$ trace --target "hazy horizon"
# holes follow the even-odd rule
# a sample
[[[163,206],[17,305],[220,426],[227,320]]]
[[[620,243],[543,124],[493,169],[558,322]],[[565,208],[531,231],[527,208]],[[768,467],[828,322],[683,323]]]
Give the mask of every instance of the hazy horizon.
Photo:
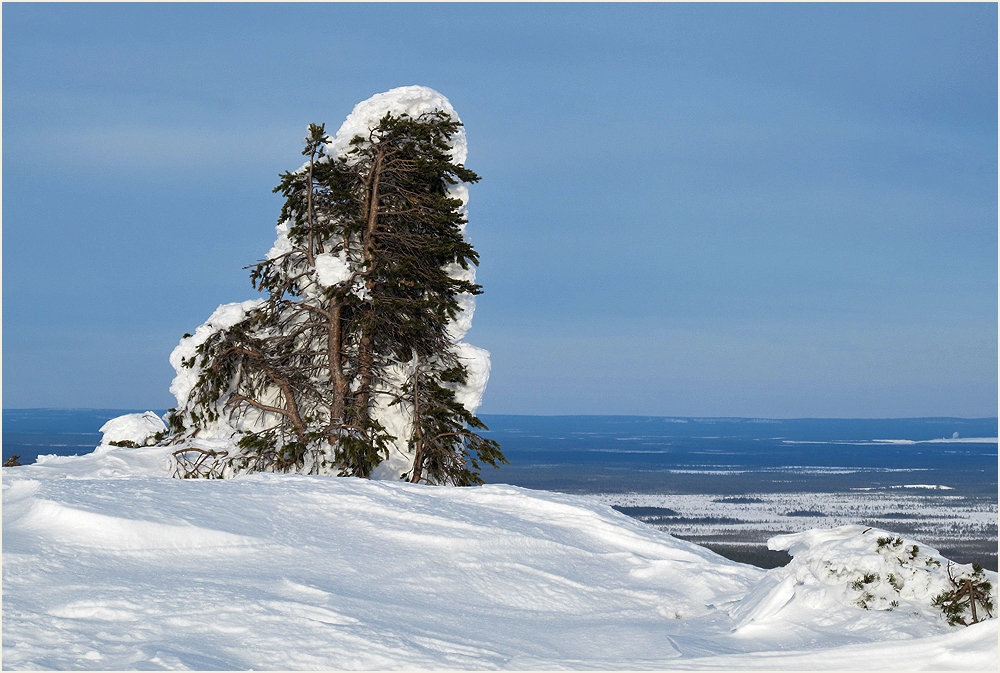
[[[979,420],[1000,420],[999,416],[949,416],[945,415],[885,417],[868,416],[848,417],[831,416],[819,417],[740,416],[730,415],[708,416],[685,416],[662,414],[579,414],[572,413],[562,414],[516,414],[480,412],[479,417],[521,416],[526,417],[552,418],[597,417],[649,418],[704,420],[780,420],[784,421],[803,420],[915,420],[942,419]],[[126,407],[16,407],[4,406],[0,407],[4,411],[108,411],[113,412],[168,411],[168,408],[155,408],[141,405]]]

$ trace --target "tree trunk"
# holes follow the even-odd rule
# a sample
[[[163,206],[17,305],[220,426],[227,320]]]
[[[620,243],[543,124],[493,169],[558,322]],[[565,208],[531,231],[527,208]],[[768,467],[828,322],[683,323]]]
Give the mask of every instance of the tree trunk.
[[[384,156],[381,149],[376,147],[366,191],[366,225],[362,237],[362,242],[366,271],[370,271],[375,258],[375,234],[378,223],[381,173]],[[359,387],[354,397],[353,410],[356,424],[360,425],[369,417],[368,410],[373,373],[373,348],[370,324],[366,325],[362,320],[362,334],[359,345],[358,364]],[[370,277],[366,281],[366,286],[372,298],[375,284]]]
[[[315,156],[315,149],[313,149],[310,155],[308,175],[307,194],[307,218],[309,235],[308,236],[308,243],[306,251],[307,259],[310,266],[315,266],[314,251],[314,227],[313,204],[313,189],[314,185],[313,176],[313,171]]]
[[[373,375],[373,367],[374,357],[371,338],[368,329],[363,328],[363,334],[359,346],[358,371],[359,384],[358,389],[353,398],[352,406],[355,425],[362,425],[364,420],[368,419],[369,415],[368,409],[370,401],[370,394]]]
[[[966,579],[965,588],[971,608],[972,623],[978,623],[976,607],[976,597],[973,588],[971,579]]]
[[[420,415],[419,394],[419,359],[415,368],[413,384],[413,398],[412,433],[414,437],[414,458],[412,471],[410,481],[412,483],[419,483],[421,477],[424,458],[424,446],[421,426],[419,422]]]
[[[330,407],[330,421],[331,425],[344,422],[345,397],[347,388],[343,369],[342,346],[342,334],[340,317],[341,313],[341,304],[336,304],[330,307],[327,328],[327,363],[331,381],[333,385],[333,396]]]
[[[305,435],[307,428],[300,415],[294,393],[290,384],[286,380],[271,376],[282,392],[285,399],[285,407],[287,415],[300,442],[306,443]]]

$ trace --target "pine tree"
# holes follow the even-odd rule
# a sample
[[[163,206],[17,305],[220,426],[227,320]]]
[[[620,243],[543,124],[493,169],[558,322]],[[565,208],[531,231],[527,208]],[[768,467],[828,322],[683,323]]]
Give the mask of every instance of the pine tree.
[[[337,474],[365,477],[401,442],[413,454],[414,465],[403,477],[417,483],[479,484],[479,460],[493,466],[506,462],[497,444],[474,433],[486,426],[455,399],[455,391],[469,375],[456,353],[447,328],[458,315],[460,294],[480,294],[482,288],[454,272],[478,264],[478,255],[462,235],[462,202],[449,194],[450,186],[479,181],[476,173],[452,161],[449,142],[461,124],[440,110],[415,117],[387,114],[364,136],[355,137],[342,157],[324,154],[329,140],[322,125],[311,125],[303,153],[309,160],[300,170],[284,174],[277,189],[286,199],[279,222],[285,229],[287,242],[279,253],[251,267],[251,281],[267,298],[235,325],[211,334],[184,365],[197,368],[200,376],[186,408],[174,412],[171,423],[174,443],[185,440],[222,415],[241,434],[234,450],[199,462],[185,477],[263,470]],[[379,421],[381,410],[396,406],[406,410],[410,437],[393,437]],[[180,460],[190,448],[175,452]]]
[[[456,400],[454,392],[448,385],[464,383],[467,374],[463,366],[447,353],[426,361],[416,361],[411,379],[404,386],[398,401],[410,408],[412,421],[409,447],[414,456],[412,469],[402,477],[414,483],[451,483],[459,486],[484,483],[478,475],[480,465],[477,458],[495,467],[497,462],[506,462],[497,443],[483,438],[468,428],[486,429],[485,425]]]
[[[977,564],[973,564],[972,572],[956,577],[952,574],[952,565],[949,561],[947,568],[948,577],[953,589],[944,591],[934,597],[932,605],[940,609],[950,625],[960,625],[967,626],[987,618],[992,618],[993,602],[991,597],[992,585],[986,578],[982,567]],[[966,611],[971,613],[967,621],[965,615]]]

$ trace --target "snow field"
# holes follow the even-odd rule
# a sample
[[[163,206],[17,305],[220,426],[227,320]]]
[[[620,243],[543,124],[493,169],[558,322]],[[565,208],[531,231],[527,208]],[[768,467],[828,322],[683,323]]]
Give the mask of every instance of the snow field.
[[[967,629],[950,627],[932,613],[864,611],[839,599],[844,582],[829,584],[810,573],[817,548],[833,544],[832,559],[843,553],[853,536],[820,532],[793,549],[801,567],[793,577],[729,561],[699,546],[672,537],[586,498],[499,485],[451,488],[317,476],[259,474],[226,480],[163,479],[152,449],[106,449],[92,455],[3,470],[3,661],[7,669],[611,669],[987,668],[996,663],[996,620]],[[126,451],[137,455],[131,465],[118,455]]]
[[[350,479],[263,475],[222,481],[185,481],[154,478],[15,481],[4,491],[4,661],[8,668],[119,668],[158,666],[188,668],[296,668],[501,667],[520,655],[540,660],[601,658],[598,643],[608,646],[607,619],[631,625],[622,636],[654,659],[675,658],[675,649],[648,626],[679,615],[706,614],[708,603],[741,595],[761,571],[727,561],[702,548],[668,539],[652,539],[642,524],[566,501],[567,496],[539,497],[516,488],[436,489]],[[585,639],[571,634],[578,629],[595,632]]]

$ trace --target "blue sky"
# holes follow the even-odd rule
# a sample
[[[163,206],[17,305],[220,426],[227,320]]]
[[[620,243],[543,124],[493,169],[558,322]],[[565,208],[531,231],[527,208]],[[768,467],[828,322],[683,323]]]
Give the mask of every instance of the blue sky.
[[[473,4],[7,4],[3,10],[3,407],[171,407],[169,352],[183,333],[193,331],[218,304],[255,297],[244,269],[271,246],[281,199],[270,192],[280,172],[299,166],[301,140],[310,121],[337,128],[356,102],[396,86],[422,83],[447,95],[467,125],[470,167],[484,178],[471,192],[469,235],[481,256],[479,280],[485,288],[468,341],[492,351],[493,371],[481,413],[818,417],[994,416],[997,411],[997,7],[993,4]]]

